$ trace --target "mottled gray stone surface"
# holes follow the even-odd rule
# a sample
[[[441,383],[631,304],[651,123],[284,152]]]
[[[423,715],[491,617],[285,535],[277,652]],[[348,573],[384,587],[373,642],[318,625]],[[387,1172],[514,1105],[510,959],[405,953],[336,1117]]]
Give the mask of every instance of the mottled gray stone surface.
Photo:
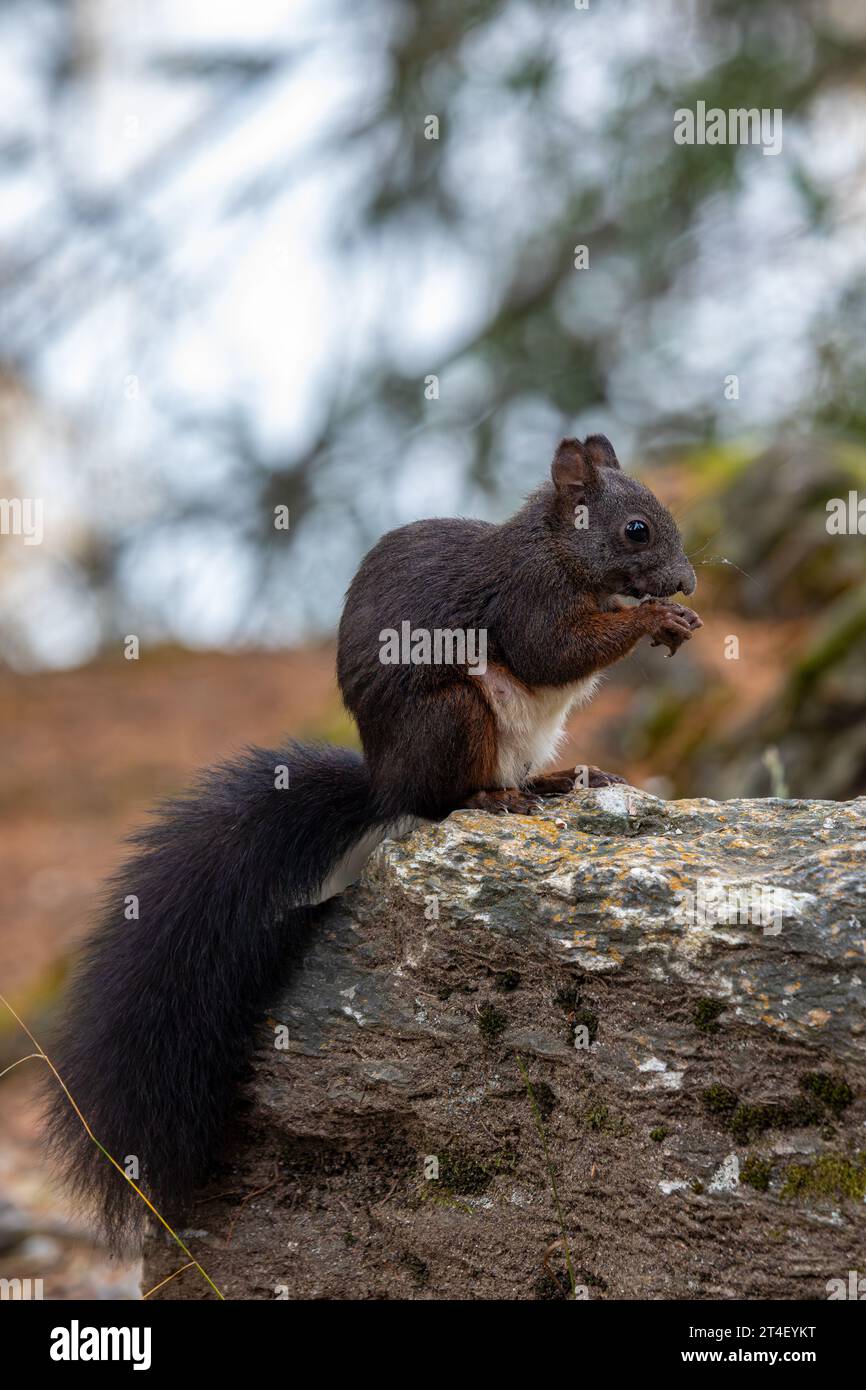
[[[378,850],[358,887],[327,909],[302,971],[264,1029],[254,1077],[221,1168],[195,1214],[194,1252],[229,1298],[539,1298],[563,1296],[566,1242],[580,1292],[590,1298],[825,1298],[827,1281],[866,1267],[866,1007],[866,802],[661,800],[619,785],[548,802],[535,818],[460,813]],[[147,1285],[154,1285],[180,1262],[156,1240],[148,1252]],[[190,1270],[165,1288],[164,1297],[209,1296],[201,1278]],[[556,1217],[551,1180],[557,1183],[566,1230]]]

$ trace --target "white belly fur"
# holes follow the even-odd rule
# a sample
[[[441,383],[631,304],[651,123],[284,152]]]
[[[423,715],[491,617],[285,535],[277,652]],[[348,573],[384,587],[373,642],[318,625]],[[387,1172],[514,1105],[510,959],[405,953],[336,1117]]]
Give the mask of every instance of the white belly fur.
[[[483,676],[475,677],[483,682],[497,721],[498,766],[496,772],[496,786],[517,787],[550,765],[563,739],[565,722],[571,710],[590,701],[602,678],[596,675],[568,686],[542,688],[530,692],[500,669],[489,667]],[[340,893],[357,880],[371,854],[385,838],[399,839],[422,822],[416,817],[407,817],[391,826],[375,828],[365,834],[330,872],[311,902],[320,903]]]
[[[589,703],[601,679],[598,674],[568,686],[544,687],[530,692],[500,669],[490,667],[481,678],[496,717],[498,733],[498,763],[496,771],[496,784],[505,787],[520,787],[529,778],[549,767],[563,739],[565,723],[570,712],[576,705]]]
[[[316,905],[338,895],[358,880],[372,852],[387,838],[399,839],[421,824],[420,818],[405,817],[392,825],[374,828],[364,834],[348,852],[334,865],[315,896],[309,901],[309,905]]]

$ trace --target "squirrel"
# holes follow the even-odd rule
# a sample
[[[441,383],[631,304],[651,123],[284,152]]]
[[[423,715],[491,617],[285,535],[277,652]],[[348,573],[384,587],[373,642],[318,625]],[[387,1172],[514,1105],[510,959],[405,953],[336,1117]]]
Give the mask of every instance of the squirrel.
[[[134,1247],[144,1232],[146,1205],[99,1148],[125,1167],[134,1155],[141,1189],[163,1217],[180,1220],[218,1151],[227,1116],[253,1050],[256,1025],[287,980],[327,901],[355,880],[377,843],[423,820],[440,821],[459,808],[534,815],[543,796],[572,791],[575,772],[547,773],[571,708],[590,699],[603,670],[630,652],[644,635],[673,654],[703,624],[671,596],[694,593],[696,580],[671,514],[643,484],[623,472],[608,439],[594,436],[561,440],[547,481],[503,524],[431,518],[388,532],[365,557],[348,591],[339,629],[337,671],[342,696],[359,729],[363,756],[348,749],[292,742],[278,751],[256,748],[204,774],[192,791],[160,807],[155,820],[133,837],[135,852],[109,883],[101,922],[85,944],[61,1018],[54,1054],[59,1075],[98,1143],[94,1144],[63,1091],[48,1097],[47,1142],[77,1195],[93,1204],[112,1249]],[[486,659],[477,663],[383,659],[383,634],[409,625],[419,632],[484,633]],[[624,779],[591,767],[585,784],[601,787]]]

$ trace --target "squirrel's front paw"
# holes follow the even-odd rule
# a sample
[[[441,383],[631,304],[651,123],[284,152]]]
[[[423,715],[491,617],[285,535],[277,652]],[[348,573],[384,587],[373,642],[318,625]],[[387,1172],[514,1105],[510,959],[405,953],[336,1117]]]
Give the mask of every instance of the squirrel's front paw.
[[[671,601],[664,601],[668,610],[674,612],[688,623],[691,630],[694,631],[703,626],[702,620],[695,611],[681,604]]]
[[[590,765],[587,769],[587,781],[586,785],[590,788],[600,788],[612,785],[623,784],[627,784],[627,779],[619,774],[614,774],[606,772],[594,766]]]
[[[693,632],[702,626],[702,620],[694,611],[674,602],[652,599],[643,603],[640,608],[648,635],[652,638],[651,646],[665,645],[668,649],[672,656],[683,642],[689,640]]]

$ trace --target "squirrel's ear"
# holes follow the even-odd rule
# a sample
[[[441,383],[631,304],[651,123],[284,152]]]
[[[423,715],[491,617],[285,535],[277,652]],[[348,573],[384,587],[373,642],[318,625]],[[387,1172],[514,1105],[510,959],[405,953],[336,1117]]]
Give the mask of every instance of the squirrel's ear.
[[[551,468],[551,477],[558,492],[569,490],[573,501],[578,501],[591,481],[594,473],[594,469],[583,444],[577,438],[564,438],[557,447]]]
[[[587,436],[583,446],[585,453],[593,465],[599,468],[604,467],[620,469],[620,465],[612,445],[606,436],[599,434]]]

